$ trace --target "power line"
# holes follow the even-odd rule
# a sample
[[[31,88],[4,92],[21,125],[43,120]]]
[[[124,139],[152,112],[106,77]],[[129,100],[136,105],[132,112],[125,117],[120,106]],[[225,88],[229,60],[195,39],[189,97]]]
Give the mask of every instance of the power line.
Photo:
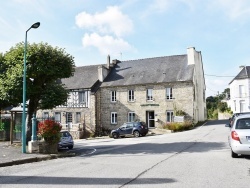
[[[221,77],[236,77],[234,76],[225,76],[213,75],[203,74],[206,76]]]

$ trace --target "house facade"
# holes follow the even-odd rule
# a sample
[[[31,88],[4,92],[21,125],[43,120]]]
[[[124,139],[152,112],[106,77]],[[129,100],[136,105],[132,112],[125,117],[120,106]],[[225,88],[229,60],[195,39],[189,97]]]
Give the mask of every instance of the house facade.
[[[127,61],[116,61],[113,68],[102,83],[98,92],[98,109],[100,109],[97,119],[98,123],[96,124],[112,129],[120,126],[125,122],[137,121],[137,120],[146,122],[149,128],[162,127],[165,123],[174,121],[175,112],[180,111],[185,112],[187,119],[195,122],[204,121],[206,118],[205,84],[201,53],[196,51],[194,48],[187,48],[187,54],[183,55],[160,57]]]
[[[250,112],[250,66],[242,66],[241,68],[240,66],[240,71],[236,77],[229,83],[230,89],[230,97],[229,106],[230,106],[233,113],[248,112]]]
[[[67,103],[51,110],[39,110],[36,117],[44,119],[50,118],[54,119],[62,124],[64,129],[74,130],[77,138],[82,138],[86,132],[95,132],[98,136],[98,132],[102,132],[107,129],[112,129],[120,126],[125,122],[137,121],[137,120],[146,122],[149,128],[154,128],[163,126],[166,122],[170,122],[174,121],[175,112],[180,111],[185,112],[187,120],[194,122],[203,121],[206,119],[205,83],[201,52],[196,51],[194,47],[186,49],[188,54],[125,61],[113,60],[111,63],[109,55],[106,64],[78,67],[76,67],[73,77],[61,80],[62,82],[70,92]]]
[[[93,65],[89,66],[75,67],[75,71],[73,76],[69,78],[63,79],[61,81],[69,91],[67,102],[65,104],[55,107],[57,108],[46,110],[39,110],[37,113],[37,120],[52,119],[61,123],[63,129],[67,129],[71,131],[72,135],[76,138],[81,138],[89,136],[89,134],[96,131],[96,120],[97,114],[96,103],[96,93],[99,87],[100,83],[98,75],[102,75],[104,78],[108,73],[109,69],[104,65]]]

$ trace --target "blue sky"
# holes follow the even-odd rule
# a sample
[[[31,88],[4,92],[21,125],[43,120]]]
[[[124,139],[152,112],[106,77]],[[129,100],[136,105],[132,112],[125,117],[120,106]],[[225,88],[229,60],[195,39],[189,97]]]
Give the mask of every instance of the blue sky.
[[[250,59],[250,0],[244,0],[127,0],[26,0],[6,0],[1,2],[0,11],[0,52],[4,53],[17,43],[24,41],[26,30],[34,23],[38,21],[42,23],[38,29],[33,29],[28,32],[28,40],[30,43],[46,42],[53,46],[58,46],[74,57],[76,66],[80,66],[106,63],[107,56],[109,53],[112,59],[129,60],[163,56],[186,54],[187,47],[193,47],[202,53],[204,70],[206,82],[206,96],[213,96],[229,87],[228,83],[238,74],[240,65],[249,65]]]

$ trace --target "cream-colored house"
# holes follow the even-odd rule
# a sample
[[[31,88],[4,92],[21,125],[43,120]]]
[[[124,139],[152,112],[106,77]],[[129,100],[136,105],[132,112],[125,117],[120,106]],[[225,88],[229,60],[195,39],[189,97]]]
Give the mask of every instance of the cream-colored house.
[[[116,61],[114,67],[102,83],[98,92],[98,98],[97,100],[100,112],[97,118],[97,125],[101,125],[112,129],[121,125],[125,122],[135,121],[138,120],[146,122],[149,128],[159,127],[174,120],[174,116],[176,111],[180,110],[186,112],[186,118],[195,122],[206,120],[205,81],[201,53],[196,51],[194,48],[187,48],[187,54],[143,59],[126,61]]]
[[[87,130],[98,134],[106,129],[112,129],[121,125],[125,122],[138,120],[146,122],[149,128],[154,128],[174,120],[174,115],[177,110],[186,112],[186,118],[195,122],[206,120],[205,80],[204,76],[201,52],[196,51],[194,48],[187,48],[187,54],[125,61],[113,60],[111,63],[109,55],[106,64],[78,67],[75,68],[75,72],[73,76],[67,79],[63,79],[62,83],[69,89],[70,93],[67,103],[52,110],[40,110],[37,116],[44,119],[51,118],[62,123],[65,129],[69,129],[77,131],[78,137],[83,138],[82,134]]]

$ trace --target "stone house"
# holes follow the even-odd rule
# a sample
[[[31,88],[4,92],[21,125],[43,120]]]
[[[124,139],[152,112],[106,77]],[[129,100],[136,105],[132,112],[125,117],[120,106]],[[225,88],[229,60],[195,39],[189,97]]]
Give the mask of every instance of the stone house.
[[[159,127],[174,120],[174,115],[177,110],[186,112],[186,119],[196,122],[206,120],[205,83],[201,52],[197,52],[194,48],[187,48],[187,54],[126,61],[113,60],[111,63],[109,55],[106,64],[76,67],[73,77],[61,80],[70,92],[67,103],[51,110],[39,110],[36,116],[44,119],[49,118],[54,119],[62,124],[64,129],[74,130],[77,138],[82,138],[86,131],[98,134],[106,129],[112,129],[121,125],[125,122],[138,120],[146,122],[149,128]]]
[[[73,76],[69,78],[63,79],[61,81],[69,91],[69,95],[66,104],[57,107],[51,110],[39,110],[37,113],[37,120],[52,119],[61,123],[63,129],[68,129],[72,133],[75,138],[82,138],[89,135],[85,135],[96,131],[96,112],[97,114],[96,105],[96,93],[99,87],[100,82],[97,75],[102,74],[104,78],[108,74],[108,69],[103,65],[92,65],[88,66],[75,67],[75,71]]]
[[[161,127],[163,125],[167,122],[172,122],[174,119],[175,112],[182,111],[186,113],[186,118],[195,122],[206,120],[205,80],[204,75],[201,52],[197,52],[194,48],[187,48],[187,54],[183,55],[168,56],[143,59],[126,61],[120,61],[116,60],[113,68],[102,83],[98,92],[98,97],[97,101],[100,111],[97,115],[97,124],[112,129],[121,125],[125,122],[135,121],[138,120],[146,122],[149,128]]]
[[[230,99],[228,104],[233,112],[234,113],[245,112],[249,112],[250,110],[250,66],[241,66],[238,75],[229,83],[230,89]]]

